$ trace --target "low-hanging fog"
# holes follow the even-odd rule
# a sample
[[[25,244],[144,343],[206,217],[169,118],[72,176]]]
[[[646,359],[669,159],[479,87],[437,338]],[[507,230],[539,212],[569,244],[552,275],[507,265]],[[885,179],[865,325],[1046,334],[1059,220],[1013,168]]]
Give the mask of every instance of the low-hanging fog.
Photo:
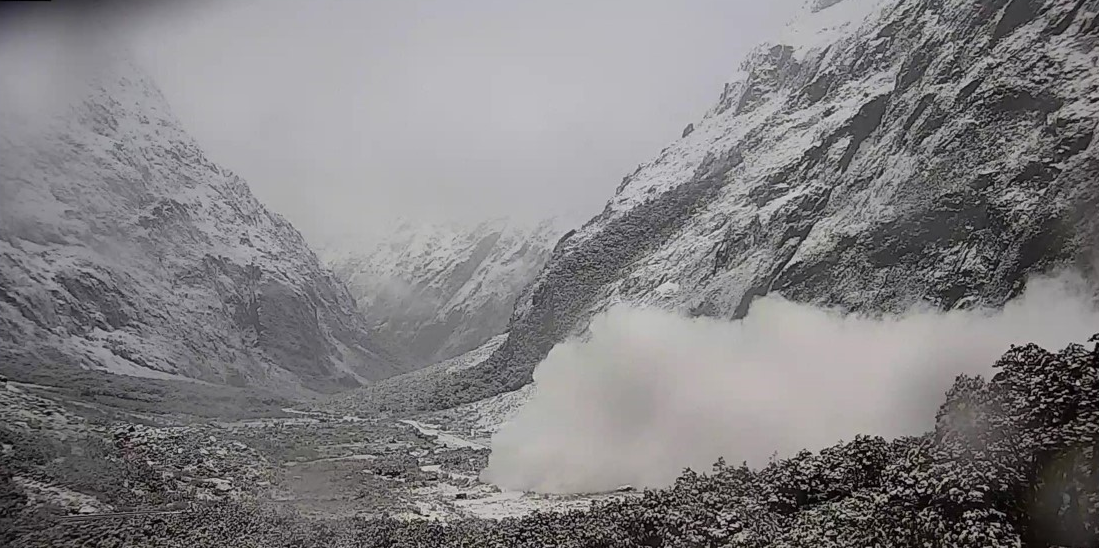
[[[558,214],[578,223],[599,212],[622,178],[652,156],[710,108],[750,47],[772,36],[804,0],[693,0],[669,3],[651,0],[554,1],[444,0],[223,0],[151,15],[129,31],[137,59],[151,72],[185,126],[214,159],[244,177],[262,202],[284,215],[314,243],[391,230],[396,216],[427,223],[443,219],[471,223],[500,215],[527,222]]]
[[[288,218],[313,244],[370,245],[392,231],[400,219],[425,224],[451,220],[465,227],[495,216],[529,224],[555,215],[577,225],[600,211],[623,177],[656,154],[712,106],[750,48],[776,35],[794,11],[811,0],[693,0],[672,3],[655,0],[554,1],[340,0],[100,0],[88,2],[62,1],[0,4],[0,94],[25,112],[28,100],[37,111],[69,100],[65,93],[96,72],[104,56],[129,58],[156,83],[174,114],[211,160],[243,177],[263,204]]]
[[[935,411],[958,373],[991,375],[993,363],[1013,344],[1033,342],[1054,350],[1099,332],[1099,314],[1090,293],[1075,276],[1034,280],[1023,295],[998,311],[981,310],[940,312],[925,309],[883,318],[841,314],[772,297],[757,300],[744,320],[735,322],[687,317],[663,310],[618,306],[593,319],[588,338],[560,343],[536,369],[534,396],[492,439],[492,454],[482,478],[505,488],[557,493],[598,492],[629,484],[636,487],[669,485],[685,466],[705,471],[722,455],[731,463],[765,464],[771,455],[788,456],[802,448],[819,449],[859,434],[894,436],[920,433],[932,428]]]

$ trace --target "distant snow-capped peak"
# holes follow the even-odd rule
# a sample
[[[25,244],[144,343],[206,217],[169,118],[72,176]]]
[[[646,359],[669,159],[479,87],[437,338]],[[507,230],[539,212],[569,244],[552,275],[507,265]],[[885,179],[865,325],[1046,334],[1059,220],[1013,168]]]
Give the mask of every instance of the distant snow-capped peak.
[[[409,348],[413,356],[428,363],[448,358],[475,347],[502,331],[510,315],[515,299],[541,268],[559,238],[566,230],[566,221],[559,218],[522,221],[501,217],[473,223],[449,222],[421,222],[400,218],[391,233],[336,237],[320,247],[321,256],[337,275],[348,284],[375,332]]]

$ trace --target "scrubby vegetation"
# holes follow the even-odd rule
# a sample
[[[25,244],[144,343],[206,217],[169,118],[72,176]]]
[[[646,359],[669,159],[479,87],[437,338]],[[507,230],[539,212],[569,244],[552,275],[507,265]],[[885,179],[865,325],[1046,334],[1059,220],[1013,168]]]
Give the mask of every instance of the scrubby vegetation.
[[[113,374],[108,372],[82,369],[63,362],[53,365],[47,361],[23,360],[6,356],[0,363],[0,373],[14,381],[46,386],[60,396],[96,404],[123,412],[161,414],[173,414],[203,418],[234,419],[281,415],[281,409],[291,406],[291,400],[259,388],[242,388],[184,380],[152,379]]]
[[[497,521],[468,520],[452,522],[357,519],[317,521],[237,503],[219,503],[189,514],[76,523],[40,521],[29,527],[24,502],[7,488],[2,494],[5,524],[19,523],[20,537],[12,540],[12,546],[118,545],[167,546],[342,546],[385,547],[402,546],[749,547],[909,546],[980,547],[1061,546],[1079,548],[1099,546],[1099,352],[1075,344],[1056,354],[1030,345],[1011,348],[997,364],[998,372],[991,380],[959,376],[938,412],[935,429],[921,436],[891,440],[863,436],[816,453],[802,452],[758,469],[718,462],[708,474],[686,470],[673,486],[563,514],[540,513]]]

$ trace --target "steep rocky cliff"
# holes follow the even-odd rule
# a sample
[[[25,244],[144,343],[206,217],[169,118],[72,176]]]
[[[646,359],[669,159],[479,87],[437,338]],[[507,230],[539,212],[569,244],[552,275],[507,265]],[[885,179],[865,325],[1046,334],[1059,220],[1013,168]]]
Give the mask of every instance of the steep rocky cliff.
[[[243,180],[207,159],[198,145],[183,131],[154,84],[126,59],[103,55],[86,76],[64,82],[69,95],[45,112],[26,101],[5,101],[0,150],[0,357],[4,368],[77,366],[142,376],[181,376],[218,383],[327,391],[354,386],[403,371],[406,367],[368,337],[366,325],[347,289],[324,268],[292,225],[257,201]]]
[[[584,330],[591,315],[618,301],[644,303],[700,315],[741,318],[755,297],[774,292],[794,300],[868,312],[897,311],[920,302],[943,308],[1001,304],[1020,291],[1027,275],[1067,264],[1094,265],[1099,219],[1099,152],[1092,141],[1099,116],[1099,2],[1092,0],[818,0],[809,2],[777,42],[761,46],[744,62],[739,80],[727,84],[716,106],[655,158],[624,178],[604,212],[564,239],[518,305],[509,328],[510,337],[483,366],[465,373],[452,390],[437,392],[424,406],[440,408],[521,386],[555,342]]]
[[[505,329],[518,296],[543,267],[557,239],[564,231],[555,219],[529,225],[507,219],[495,219],[476,224],[403,222],[380,242],[369,244],[358,238],[343,239],[326,247],[319,253],[336,275],[349,286],[374,334],[392,341],[406,350],[418,362],[426,365],[450,358],[477,347]]]

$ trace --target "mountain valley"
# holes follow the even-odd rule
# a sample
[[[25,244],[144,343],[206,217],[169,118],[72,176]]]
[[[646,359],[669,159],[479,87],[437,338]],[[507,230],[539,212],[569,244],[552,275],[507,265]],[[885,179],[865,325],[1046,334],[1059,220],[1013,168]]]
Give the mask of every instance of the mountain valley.
[[[468,226],[457,223],[429,225],[405,220],[383,241],[363,249],[364,244],[355,237],[322,248],[321,257],[338,278],[347,284],[374,334],[407,351],[421,364],[437,363],[476,348],[505,329],[518,296],[542,268],[556,242],[565,231],[562,220],[550,219],[528,226],[506,219],[497,219]]]
[[[244,179],[208,158],[146,71],[117,51],[92,51],[87,73],[65,80],[71,92],[46,118],[18,101],[2,101],[0,141],[0,546],[294,546],[531,546],[628,547],[961,546],[1090,548],[1099,545],[1099,345],[1099,167],[1099,0],[808,0],[777,39],[755,48],[709,110],[659,153],[623,178],[602,212],[578,226],[548,214],[535,221],[501,218],[466,224],[401,220],[389,234],[353,234],[312,246],[290,222],[261,203]],[[713,386],[713,402],[692,388],[751,374],[750,368],[683,383],[695,364],[743,351],[743,363],[772,364],[759,346],[709,346],[700,333],[759,342],[775,331],[792,337],[784,346],[814,348],[811,337],[856,340],[827,358],[837,397],[898,405],[921,387],[844,377],[843,362],[890,361],[910,347],[889,345],[901,335],[952,354],[956,340],[995,346],[986,363],[955,371],[917,412],[927,429],[895,437],[869,432],[798,451],[777,451],[801,440],[759,418],[788,400]],[[572,428],[613,429],[622,416],[661,425],[638,443],[613,449],[622,465],[688,452],[678,445],[709,438],[721,398],[759,399],[742,420],[716,424],[731,431],[748,424],[776,448],[766,463],[723,453],[708,471],[668,458],[677,478],[597,489],[510,488],[487,472],[504,449],[513,463],[529,462],[538,444],[502,443],[518,423],[549,440],[587,439]],[[1016,341],[1028,293],[1048,323]],[[566,472],[572,460],[603,458],[594,442],[554,451]],[[648,346],[666,326],[696,330],[682,347]],[[838,325],[834,332],[770,311],[796,308]],[[555,385],[558,391],[544,416],[522,413]],[[591,374],[570,385],[560,380],[578,363]],[[626,364],[625,374],[597,361],[608,354]],[[675,321],[643,325],[646,311]],[[567,412],[583,415],[572,424],[555,420]],[[519,478],[539,486],[532,469]],[[1045,282],[1058,291],[1030,293]],[[778,329],[756,329],[770,317]]]

